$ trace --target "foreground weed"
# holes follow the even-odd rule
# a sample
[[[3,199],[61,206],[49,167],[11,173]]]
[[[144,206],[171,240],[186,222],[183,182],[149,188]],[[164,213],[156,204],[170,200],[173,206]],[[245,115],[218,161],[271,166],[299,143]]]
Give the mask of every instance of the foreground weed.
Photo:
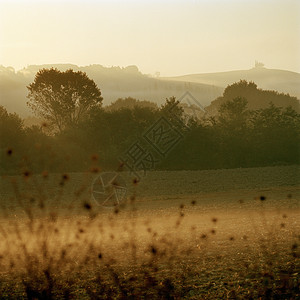
[[[20,185],[20,178],[8,178],[12,185],[14,199],[2,206],[0,257],[0,294],[3,299],[159,299],[297,299],[299,295],[299,237],[296,226],[287,214],[278,214],[276,221],[268,219],[264,204],[269,200],[264,196],[259,197],[257,210],[260,214],[259,218],[253,219],[251,231],[247,234],[239,231],[232,231],[223,228],[222,217],[217,216],[218,210],[205,226],[199,225],[202,217],[201,206],[194,200],[172,209],[163,211],[161,216],[155,215],[157,211],[139,212],[136,207],[138,182],[132,182],[132,195],[128,197],[127,204],[107,210],[98,206],[88,197],[90,180],[81,182],[72,191],[68,185],[72,179],[72,174],[61,174],[53,176],[45,171],[39,176],[34,175],[27,169],[23,174]],[[55,192],[49,192],[46,187],[50,180],[55,187]],[[197,216],[198,223],[190,224],[190,218]],[[72,195],[68,201],[63,197]],[[95,168],[88,174],[95,173]]]

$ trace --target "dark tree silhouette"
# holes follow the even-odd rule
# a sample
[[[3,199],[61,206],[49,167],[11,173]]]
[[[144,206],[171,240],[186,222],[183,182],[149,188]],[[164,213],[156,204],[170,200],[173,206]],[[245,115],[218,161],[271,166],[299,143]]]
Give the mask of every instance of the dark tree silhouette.
[[[115,101],[110,104],[110,105],[105,107],[105,110],[109,111],[113,111],[125,108],[132,109],[136,108],[134,107],[147,108],[151,108],[155,110],[159,108],[158,107],[156,103],[144,100],[142,101],[136,99],[131,97],[127,97],[125,98],[119,98]]]
[[[177,98],[173,96],[172,97],[166,98],[165,103],[161,105],[160,111],[162,115],[172,122],[177,119],[182,121],[183,122],[185,118],[184,113],[184,108],[181,106],[179,101],[175,99]]]
[[[53,69],[43,69],[38,72],[35,77],[34,82],[27,86],[29,92],[27,96],[29,100],[27,104],[37,116],[41,117],[57,128],[60,131],[69,126],[76,125],[86,117],[87,117],[93,108],[101,106],[103,98],[101,97],[101,93],[94,81],[89,78],[86,74],[80,71],[76,72],[70,69],[64,72],[51,68]]]
[[[259,89],[254,82],[248,82],[244,80],[240,80],[240,81],[227,86],[223,93],[223,96],[219,97],[213,101],[211,103],[206,109],[209,115],[217,115],[219,108],[221,104],[236,98],[241,97],[246,98],[248,102],[248,110],[254,110],[268,108],[271,101],[275,106],[280,107],[287,107],[291,106],[296,112],[300,113],[300,107],[299,100],[295,97],[291,96],[288,94],[280,93],[276,91],[267,90]]]
[[[229,126],[233,128],[230,129],[240,129],[246,125],[246,121],[249,114],[249,110],[248,112],[247,107],[248,102],[245,98],[241,97],[237,97],[233,99],[233,100],[222,103],[219,108],[219,113],[218,120],[221,125],[221,126],[225,128]]]

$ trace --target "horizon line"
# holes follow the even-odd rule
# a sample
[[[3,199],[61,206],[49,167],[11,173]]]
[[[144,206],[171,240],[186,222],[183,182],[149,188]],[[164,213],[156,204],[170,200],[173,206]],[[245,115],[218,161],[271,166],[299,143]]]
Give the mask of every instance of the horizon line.
[[[95,63],[83,65],[78,64],[74,63],[67,62],[65,63],[54,63],[32,64],[28,64],[25,66],[21,68],[13,67],[15,66],[10,65],[4,66],[6,65],[0,64],[0,66],[1,66],[7,69],[10,68],[14,69],[14,72],[17,73],[31,66],[43,66],[47,65],[52,66],[58,65],[56,66],[63,65],[71,65],[75,66],[79,68],[83,68],[93,66],[100,66],[107,69],[114,68],[119,68],[124,69],[128,67],[133,66],[137,67],[138,71],[142,73],[144,75],[148,75],[153,77],[156,74],[147,73],[143,73],[137,65],[132,64],[125,66],[120,66],[114,65],[106,66],[99,63]],[[187,73],[179,75],[170,75],[158,76],[157,78],[179,77],[193,75],[205,74],[222,73],[238,71],[248,71],[254,69],[263,69],[274,70],[285,71],[299,74],[300,76],[300,71],[295,71],[287,69],[272,68],[264,66],[260,66],[258,67],[254,65],[254,66],[248,69],[233,69],[229,70],[204,72],[192,73]]]

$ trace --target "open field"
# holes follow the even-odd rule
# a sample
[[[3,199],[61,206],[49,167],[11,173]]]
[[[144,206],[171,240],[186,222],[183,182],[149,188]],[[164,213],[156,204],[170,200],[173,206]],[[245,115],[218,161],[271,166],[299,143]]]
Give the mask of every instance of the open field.
[[[227,170],[163,172],[151,172],[139,183],[133,184],[126,173],[121,174],[127,181],[127,202],[118,208],[103,208],[91,199],[90,190],[95,174],[69,174],[63,178],[61,173],[44,176],[6,177],[1,178],[1,194],[2,216],[0,224],[0,294],[2,299],[22,298],[35,299],[257,299],[296,299],[300,298],[299,285],[299,244],[300,240],[299,209],[300,190],[299,166],[277,167]]]

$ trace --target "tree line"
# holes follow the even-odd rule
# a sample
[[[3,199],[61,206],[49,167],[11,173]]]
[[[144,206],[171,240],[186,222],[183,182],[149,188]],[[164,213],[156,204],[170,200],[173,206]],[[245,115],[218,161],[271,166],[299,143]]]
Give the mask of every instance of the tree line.
[[[28,86],[28,104],[37,115],[44,120],[41,126],[24,127],[23,121],[18,115],[7,112],[5,108],[0,106],[0,142],[1,152],[0,167],[2,173],[42,172],[74,172],[92,170],[116,170],[120,165],[120,158],[136,143],[143,140],[146,132],[164,120],[168,132],[178,133],[179,142],[172,145],[172,139],[164,144],[172,146],[168,151],[159,157],[159,153],[148,145],[147,151],[152,151],[156,161],[150,168],[161,170],[190,170],[247,167],[265,166],[285,164],[300,164],[300,114],[291,107],[279,107],[270,102],[267,107],[259,109],[249,109],[248,99],[243,96],[243,87],[248,90],[250,86],[243,81],[229,86],[225,89],[223,97],[227,97],[218,107],[217,113],[213,115],[208,114],[196,119],[185,113],[184,107],[172,96],[160,107],[147,101],[139,101],[133,98],[119,99],[108,107],[103,107],[101,91],[85,73],[71,71],[61,72],[55,69],[44,69],[38,72],[33,83]],[[156,127],[156,133],[164,129]],[[165,137],[158,137],[162,142]],[[99,169],[93,169],[96,164]],[[235,95],[230,99],[229,94]]]

